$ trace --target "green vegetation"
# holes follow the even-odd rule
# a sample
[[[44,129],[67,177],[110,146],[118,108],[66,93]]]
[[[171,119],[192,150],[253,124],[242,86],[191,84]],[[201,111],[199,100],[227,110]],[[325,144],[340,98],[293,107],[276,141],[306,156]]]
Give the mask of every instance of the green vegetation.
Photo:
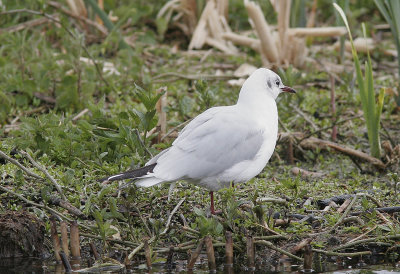
[[[363,74],[357,52],[355,48],[349,25],[348,24],[346,17],[342,9],[338,5],[334,3],[335,7],[340,14],[347,28],[352,48],[352,53],[357,76],[357,81],[359,88],[360,95],[363,111],[367,126],[368,131],[368,135],[371,151],[371,155],[378,158],[381,156],[380,129],[380,123],[385,91],[383,87],[380,91],[377,101],[377,103],[375,97],[374,82],[371,59],[370,57],[369,50],[367,50],[367,60],[364,67],[365,75]],[[366,38],[365,24],[362,24],[364,36]]]
[[[28,210],[44,221],[49,236],[51,209],[55,210],[61,219],[77,220],[84,236],[82,246],[95,240],[104,256],[118,250],[122,259],[139,247],[131,257],[132,265],[142,267],[144,261],[143,240],[148,239],[153,263],[164,260],[171,245],[178,250],[180,258],[187,259],[186,250],[195,248],[199,239],[206,235],[212,235],[216,253],[224,257],[225,231],[232,231],[235,247],[235,264],[245,265],[246,236],[261,237],[278,236],[269,240],[286,251],[304,239],[313,237],[311,244],[314,248],[332,251],[336,248],[341,252],[367,251],[366,244],[340,249],[342,245],[364,233],[376,243],[394,244],[400,232],[396,213],[382,217],[374,208],[398,206],[400,192],[399,175],[400,144],[399,112],[391,88],[398,85],[397,70],[384,50],[393,44],[379,44],[371,55],[357,52],[352,43],[353,64],[346,53],[342,54],[333,45],[337,38],[313,38],[309,40],[307,61],[301,69],[293,66],[274,68],[280,75],[284,84],[294,87],[298,92],[295,96],[279,96],[278,103],[281,136],[273,156],[261,174],[249,182],[215,193],[216,209],[222,212],[217,216],[209,216],[209,191],[184,182],[177,182],[175,190],[166,185],[140,189],[129,182],[102,184],[97,180],[108,175],[144,165],[150,158],[169,146],[189,120],[210,107],[235,104],[240,88],[228,83],[237,68],[245,62],[259,68],[263,64],[258,52],[240,46],[238,55],[228,55],[210,47],[200,52],[186,52],[190,39],[177,26],[157,18],[157,13],[167,1],[104,1],[104,13],[96,11],[97,1],[87,1],[88,19],[96,23],[96,15],[110,18],[103,28],[84,24],[47,0],[37,1],[2,1],[7,8],[0,7],[0,151],[37,175],[30,175],[11,162],[0,157],[0,212]],[[384,22],[374,10],[375,4],[370,0],[365,5],[357,1],[348,1],[347,15],[356,36],[362,36],[362,28],[352,22],[365,21],[368,29],[386,43],[392,39],[391,34],[373,27]],[[228,22],[234,32],[247,31],[250,27],[243,1],[230,1]],[[331,0],[318,1],[316,26],[329,26],[335,19]],[[339,211],[337,205],[322,206],[318,201],[342,195],[351,195],[359,193],[349,212]],[[291,14],[291,25],[302,27],[313,2],[297,0]],[[329,141],[334,124],[337,128],[337,144],[375,158],[363,161],[357,155],[340,152],[332,146],[322,147],[320,141]],[[67,202],[83,214],[77,215],[54,203],[53,197],[61,197],[51,178],[60,185]],[[272,261],[281,255],[257,244],[257,255]],[[276,15],[268,2],[260,1],[269,24],[276,24]],[[166,132],[162,134],[159,125],[161,115],[166,115]],[[391,249],[387,255],[398,261],[399,249]],[[331,88],[336,100],[336,113],[332,113]],[[157,103],[163,95],[167,103],[157,110]],[[67,1],[59,1],[62,8],[68,9]],[[300,173],[292,172],[293,167],[302,168]],[[42,24],[34,25],[33,20],[43,20]],[[363,72],[360,61],[366,60]],[[349,25],[343,15],[351,39]],[[384,168],[376,168],[374,160]],[[23,155],[24,150],[34,161]],[[381,91],[375,96],[375,88]],[[353,213],[360,213],[347,219]]]
[[[373,0],[378,8],[388,24],[389,24],[393,37],[397,51],[398,72],[400,78],[400,53],[399,55],[400,49],[400,2],[396,1],[382,0]],[[396,97],[397,106],[400,106],[400,93]],[[396,90],[400,91],[400,87],[398,85]]]

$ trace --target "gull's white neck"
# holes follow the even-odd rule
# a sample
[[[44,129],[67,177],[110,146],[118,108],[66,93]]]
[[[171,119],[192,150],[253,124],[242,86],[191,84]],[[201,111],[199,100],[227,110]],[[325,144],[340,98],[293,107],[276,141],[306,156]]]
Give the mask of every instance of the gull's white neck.
[[[254,85],[252,82],[246,81],[242,87],[239,96],[237,103],[239,105],[242,107],[247,108],[256,112],[265,112],[263,111],[272,112],[277,112],[276,102],[271,92],[269,92],[268,88],[265,83],[265,86],[261,85]]]

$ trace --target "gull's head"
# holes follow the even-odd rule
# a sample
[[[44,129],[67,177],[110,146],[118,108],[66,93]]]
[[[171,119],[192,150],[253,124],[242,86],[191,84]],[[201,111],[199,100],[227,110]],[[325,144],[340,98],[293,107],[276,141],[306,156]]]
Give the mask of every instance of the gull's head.
[[[281,78],[274,72],[268,69],[264,68],[259,68],[251,74],[249,78],[244,82],[241,93],[244,91],[247,93],[254,93],[255,91],[267,94],[276,99],[280,93],[286,92],[291,93],[297,93],[293,88],[286,86],[282,83]]]

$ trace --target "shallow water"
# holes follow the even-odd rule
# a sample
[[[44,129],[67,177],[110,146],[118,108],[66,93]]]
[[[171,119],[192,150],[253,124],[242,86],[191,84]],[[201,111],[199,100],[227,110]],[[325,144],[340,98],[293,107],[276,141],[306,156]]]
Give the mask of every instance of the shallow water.
[[[339,265],[335,263],[330,263],[328,262],[323,265],[323,269],[315,270],[312,272],[304,272],[299,265],[282,264],[274,267],[267,267],[263,270],[251,271],[241,267],[235,267],[229,271],[221,264],[215,273],[323,273],[346,274],[364,274],[375,273],[379,274],[388,273],[400,273],[400,263],[396,266],[388,265],[368,265],[358,269],[357,266],[347,265]],[[16,259],[4,259],[0,260],[0,273],[25,273],[29,274],[50,273],[65,273],[63,265],[56,265],[54,261],[48,261],[32,258],[18,258]],[[175,261],[173,265],[168,267],[165,263],[159,264],[154,264],[151,273],[209,273],[207,262],[205,259],[200,258],[199,262],[195,265],[195,269],[191,272],[186,271],[186,261],[182,260]],[[122,272],[106,272],[109,273],[149,273],[144,264]]]

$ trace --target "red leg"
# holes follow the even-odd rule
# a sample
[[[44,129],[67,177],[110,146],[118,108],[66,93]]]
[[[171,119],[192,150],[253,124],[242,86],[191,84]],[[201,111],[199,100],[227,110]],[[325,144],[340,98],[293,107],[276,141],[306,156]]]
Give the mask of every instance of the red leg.
[[[215,215],[214,202],[214,198],[213,191],[210,191],[210,198],[211,202],[210,209],[212,215]]]

